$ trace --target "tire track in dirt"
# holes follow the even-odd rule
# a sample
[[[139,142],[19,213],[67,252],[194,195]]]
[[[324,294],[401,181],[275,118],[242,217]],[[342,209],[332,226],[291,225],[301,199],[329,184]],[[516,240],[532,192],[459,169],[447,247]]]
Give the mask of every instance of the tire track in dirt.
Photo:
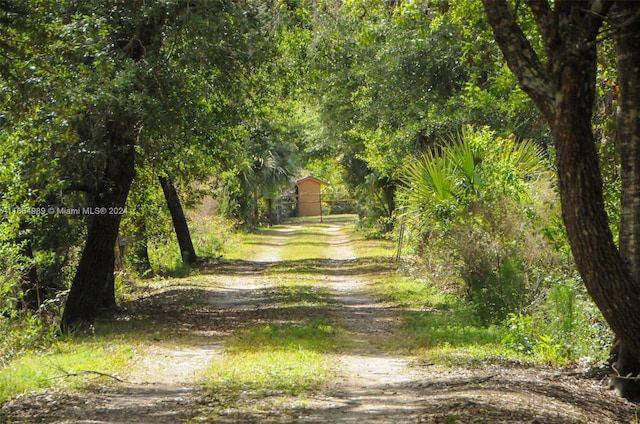
[[[212,361],[223,356],[224,338],[236,327],[243,326],[244,312],[255,310],[255,305],[266,300],[257,294],[270,285],[260,275],[267,265],[278,261],[280,248],[285,244],[288,236],[297,227],[285,226],[274,233],[269,246],[260,251],[254,260],[220,265],[220,274],[206,275],[211,287],[199,288],[194,296],[189,295],[193,288],[176,286],[168,290],[148,288],[152,293],[132,302],[133,311],[124,310],[115,320],[125,325],[137,321],[140,327],[149,322],[150,327],[166,320],[167,326],[185,327],[176,331],[182,336],[188,336],[189,343],[148,343],[119,383],[99,381],[80,391],[68,391],[58,390],[24,395],[6,403],[0,411],[0,423],[15,423],[33,422],[99,424],[114,423],[171,424],[187,421],[197,415],[203,400],[201,392],[201,373]],[[186,298],[186,311],[176,310]],[[200,306],[189,312],[194,304]],[[215,262],[213,268],[219,267]]]
[[[301,318],[310,310],[280,312],[270,293],[278,283],[270,269],[280,266],[280,251],[300,225],[283,226],[272,230],[266,249],[252,261],[222,261],[203,266],[205,284],[190,285],[188,277],[179,285],[151,290],[151,294],[138,299],[117,318],[117,325],[155,326],[177,337],[181,343],[150,343],[126,377],[127,383],[97,383],[79,392],[50,391],[22,396],[4,405],[0,411],[0,422],[95,423],[145,423],[162,424],[185,422],[411,423],[630,423],[638,409],[602,389],[597,380],[584,373],[566,373],[552,369],[519,367],[512,364],[489,364],[476,368],[457,367],[447,370],[436,367],[414,366],[412,358],[388,353],[381,342],[394,333],[401,319],[401,311],[376,302],[366,291],[371,279],[380,274],[393,272],[389,262],[357,259],[353,247],[353,241],[343,229],[349,222],[328,222],[318,227],[328,235],[330,248],[326,258],[285,265],[318,266],[312,284],[328,288],[331,302],[317,312],[349,333],[353,341],[344,352],[332,354],[338,366],[335,381],[318,394],[291,399],[297,406],[291,409],[250,412],[237,419],[233,411],[222,413],[200,390],[199,375],[209,362],[221,357],[225,338],[236,330],[249,326]]]
[[[316,400],[313,409],[307,416],[301,417],[301,422],[359,422],[363,423],[414,422],[421,407],[419,398],[414,391],[407,387],[415,377],[409,366],[410,360],[402,356],[388,354],[379,344],[382,339],[392,334],[400,319],[400,311],[383,305],[371,297],[367,292],[371,271],[362,273],[355,267],[355,272],[328,276],[323,283],[330,290],[331,298],[336,305],[330,309],[331,317],[352,336],[355,345],[349,351],[335,356],[340,366],[338,381],[332,385],[325,397]],[[354,242],[345,229],[345,223],[327,226],[325,230],[330,237],[329,258],[343,264],[357,263],[358,259],[353,247]],[[391,273],[388,266],[380,266],[379,274]]]

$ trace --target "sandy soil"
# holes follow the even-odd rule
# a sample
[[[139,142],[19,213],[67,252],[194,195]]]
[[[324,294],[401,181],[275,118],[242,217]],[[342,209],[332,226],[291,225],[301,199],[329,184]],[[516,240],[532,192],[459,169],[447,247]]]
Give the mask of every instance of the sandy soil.
[[[127,328],[157,326],[180,340],[190,342],[150,344],[120,382],[99,376],[89,388],[79,391],[52,391],[23,395],[4,404],[0,410],[0,423],[156,423],[203,422],[402,423],[636,423],[640,408],[619,398],[604,387],[605,375],[597,371],[526,367],[516,364],[489,364],[476,368],[442,369],[427,363],[416,362],[415,358],[386,353],[376,342],[391,334],[400,320],[401,311],[381,304],[367,294],[366,287],[373,275],[392,271],[390,263],[364,263],[356,257],[347,234],[342,229],[345,222],[328,222],[322,228],[330,237],[330,257],[312,262],[318,269],[318,283],[328,288],[332,302],[322,313],[354,335],[354,348],[335,356],[335,381],[319,393],[303,398],[291,399],[291,404],[274,406],[273,410],[258,409],[241,411],[221,410],[199,387],[199,373],[221,354],[225,338],[235,330],[258,323],[295,321],[310,312],[304,309],[283,311],[275,306],[269,296],[275,274],[267,271],[278,265],[278,250],[295,231],[296,225],[277,227],[282,236],[253,261],[222,261],[202,264],[209,285],[149,289],[148,294],[133,302],[115,319]]]

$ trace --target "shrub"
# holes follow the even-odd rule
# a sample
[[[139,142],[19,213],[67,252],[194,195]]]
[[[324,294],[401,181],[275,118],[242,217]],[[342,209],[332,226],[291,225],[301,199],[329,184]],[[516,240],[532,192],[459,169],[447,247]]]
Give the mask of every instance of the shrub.
[[[0,314],[0,368],[6,365],[8,361],[27,351],[36,349],[42,347],[55,341],[57,336],[57,327],[54,323],[53,316],[42,310],[37,313],[27,311],[18,313],[17,311],[6,316]]]
[[[588,297],[578,276],[559,277],[552,284],[539,304],[534,304],[527,313],[510,314],[507,321],[507,334],[502,341],[503,344],[517,351],[532,355],[550,363],[563,364],[582,358],[589,362],[603,361],[607,353],[606,349],[611,339],[611,334],[597,308]]]
[[[536,293],[539,288],[535,274],[541,274],[537,270],[551,266],[554,260],[540,232],[541,220],[532,203],[532,185],[537,181],[548,178],[539,150],[533,142],[497,137],[490,130],[467,127],[438,150],[428,152],[416,162],[408,166],[403,177],[405,187],[401,194],[406,204],[406,212],[411,231],[417,234],[418,253],[424,255],[428,250],[439,249],[442,257],[454,262],[466,285],[467,296],[475,305],[480,319],[486,323],[500,323],[511,313],[519,313]]]

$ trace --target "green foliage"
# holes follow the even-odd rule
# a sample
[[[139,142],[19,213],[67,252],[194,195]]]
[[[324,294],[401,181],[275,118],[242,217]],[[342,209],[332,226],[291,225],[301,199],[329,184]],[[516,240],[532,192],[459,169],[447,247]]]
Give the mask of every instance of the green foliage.
[[[501,325],[485,325],[479,319],[474,305],[458,297],[454,292],[435,281],[396,276],[380,280],[374,285],[373,292],[375,296],[404,309],[399,327],[392,337],[383,343],[385,347],[396,352],[400,349],[417,355],[423,360],[433,364],[447,367],[452,366],[479,366],[495,360],[502,361],[526,358],[524,356],[500,344],[507,330]]]
[[[414,202],[419,205],[421,203],[426,206],[431,203],[443,204],[450,200],[455,200],[456,181],[450,172],[450,163],[444,156],[437,156],[431,152],[427,152],[419,160],[408,165],[404,179],[406,183],[412,186],[411,194],[422,201],[418,201]]]
[[[405,211],[410,230],[418,234],[419,252],[435,249],[455,258],[459,272],[465,281],[467,294],[476,306],[477,313],[484,322],[500,322],[511,312],[520,311],[531,298],[534,285],[531,276],[542,262],[550,263],[541,246],[544,242],[538,232],[539,220],[531,204],[532,184],[545,175],[545,170],[538,147],[531,142],[499,137],[486,128],[480,129],[465,127],[457,136],[437,150],[428,152],[417,161],[407,165],[402,179],[405,185],[401,194],[407,207]]]
[[[19,314],[16,312],[6,317],[0,314],[0,369],[6,366],[11,360],[32,350],[39,349],[50,344],[56,339],[57,331],[56,327],[52,323],[50,317],[46,317],[43,313],[38,314],[30,312],[26,312]]]
[[[530,294],[525,275],[518,258],[508,257],[501,261],[497,270],[487,264],[479,264],[476,271],[467,276],[467,281],[470,298],[473,300],[476,311],[484,322],[501,322],[510,312],[522,310],[529,299]]]
[[[607,348],[612,337],[600,313],[586,294],[578,277],[566,277],[552,283],[542,302],[533,305],[527,313],[510,314],[506,322],[508,333],[502,340],[503,344],[517,351],[531,355],[543,361],[562,365],[580,359],[593,363],[604,361],[607,355]]]
[[[148,248],[149,258],[151,262],[151,274],[159,276],[184,277],[191,275],[196,270],[182,260],[179,248],[175,237],[168,237],[164,239],[158,239],[150,242]]]
[[[558,276],[553,280],[544,282],[547,289],[521,313],[509,313],[506,320],[487,326],[478,312],[479,303],[465,301],[456,296],[455,292],[434,277],[422,281],[406,276],[395,276],[380,280],[374,285],[373,292],[375,296],[405,309],[399,329],[387,345],[389,349],[405,349],[421,356],[431,363],[444,366],[480,366],[489,362],[511,360],[562,365],[578,361],[591,364],[600,363],[606,359],[611,335],[597,309],[585,293],[579,278],[567,276]],[[450,274],[444,281],[454,277]]]
[[[505,66],[490,29],[483,19],[482,4],[478,1],[439,3],[430,1],[390,2],[372,1],[326,4],[316,10],[313,5],[309,5],[313,34],[309,39],[308,51],[314,54],[304,60],[309,94],[304,99],[313,104],[322,128],[313,132],[317,151],[338,157],[351,196],[358,201],[363,224],[375,227],[375,232],[389,232],[394,225],[395,191],[404,165],[465,124],[489,125],[501,134],[515,133],[522,137],[549,138],[527,96],[518,88],[513,76]]]
[[[288,143],[292,135],[286,133],[286,128],[280,128],[261,121],[255,128],[250,128],[246,144],[246,156],[241,164],[237,168],[237,173],[234,177],[238,179],[237,189],[232,194],[232,200],[237,206],[232,209],[233,216],[242,220],[250,228],[255,228],[262,220],[260,215],[261,211],[259,205],[261,199],[276,199],[282,190],[290,188],[292,177],[296,171],[296,158],[294,146]],[[262,212],[268,213],[264,208]]]
[[[193,230],[193,240],[196,250],[200,255],[205,257],[216,258],[221,256],[230,249],[232,245],[230,239],[233,233],[232,225],[230,221],[219,215],[215,214],[206,214],[200,209],[195,211],[191,219]]]
[[[492,346],[500,343],[504,330],[497,326],[485,326],[473,318],[473,310],[457,307],[450,313],[433,313],[429,312],[417,313],[409,313],[405,316],[402,328],[403,336],[410,340],[404,344],[413,349],[441,347],[439,346],[456,347],[480,345]]]
[[[14,241],[13,230],[6,222],[0,222],[0,254],[4,259],[0,268],[0,311],[15,309],[19,303],[20,295],[20,288],[19,283],[21,276],[25,271],[28,265],[25,258],[20,254],[20,246],[14,243],[10,243],[7,239]]]

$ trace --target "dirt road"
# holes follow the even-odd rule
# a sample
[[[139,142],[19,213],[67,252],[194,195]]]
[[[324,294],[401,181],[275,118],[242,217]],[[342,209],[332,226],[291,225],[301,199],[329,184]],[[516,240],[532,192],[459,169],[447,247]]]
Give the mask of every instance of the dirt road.
[[[5,404],[0,415],[6,422],[91,423],[301,422],[308,423],[633,423],[638,409],[603,388],[601,380],[592,374],[547,368],[530,368],[513,364],[494,364],[472,368],[439,368],[396,353],[384,343],[401,321],[402,311],[377,302],[366,290],[370,281],[381,275],[395,272],[393,262],[384,258],[357,258],[354,243],[345,227],[349,221],[330,221],[319,224],[291,224],[271,229],[269,240],[252,261],[217,261],[204,265],[199,276],[151,284],[141,297],[131,302],[115,320],[122,332],[146,331],[159,333],[157,344],[152,337],[121,381],[102,377],[83,390],[65,392],[57,391],[24,395]],[[353,339],[349,349],[329,354],[334,367],[332,380],[320,392],[291,397],[287,402],[273,405],[271,410],[249,407],[240,409],[215,403],[201,388],[201,373],[211,362],[221,360],[225,341],[234,332],[260,323],[291,322],[310,316],[310,308],[282,310],[268,294],[286,272],[294,273],[313,269],[314,286],[326,288],[327,304],[312,311],[346,330]],[[281,249],[295,242],[297,232],[310,226],[323,237],[322,258],[282,261]]]

